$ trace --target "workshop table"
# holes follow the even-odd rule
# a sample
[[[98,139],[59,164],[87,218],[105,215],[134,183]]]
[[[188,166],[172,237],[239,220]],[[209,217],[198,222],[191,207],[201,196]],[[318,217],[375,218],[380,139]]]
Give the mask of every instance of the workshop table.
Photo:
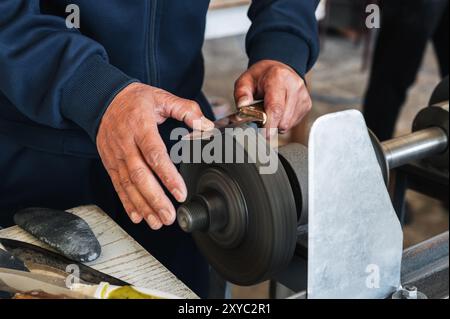
[[[86,264],[97,270],[125,281],[138,287],[155,289],[165,292],[184,298],[198,298],[190,289],[179,280],[175,276],[140,245],[119,226],[104,212],[99,208],[95,206],[85,206],[72,209],[67,211],[77,215],[85,220],[91,227],[102,247],[102,255],[94,262]],[[44,243],[40,241],[17,226],[0,230],[0,237],[18,240],[37,245],[50,250],[53,250]]]

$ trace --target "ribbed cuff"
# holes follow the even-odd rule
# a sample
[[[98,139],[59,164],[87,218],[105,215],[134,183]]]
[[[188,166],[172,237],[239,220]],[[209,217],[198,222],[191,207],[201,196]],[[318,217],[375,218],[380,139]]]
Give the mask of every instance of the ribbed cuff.
[[[77,70],[64,88],[62,95],[62,100],[61,111],[63,116],[73,121],[86,131],[95,143],[98,129],[102,117],[108,106],[119,92],[131,83],[139,81],[131,78],[99,56],[93,56],[85,61]]]
[[[248,45],[247,49],[250,61],[249,64],[251,66],[262,60],[273,60],[281,62],[292,67],[303,79],[309,68],[310,48],[304,40],[288,32],[263,32],[251,41]]]

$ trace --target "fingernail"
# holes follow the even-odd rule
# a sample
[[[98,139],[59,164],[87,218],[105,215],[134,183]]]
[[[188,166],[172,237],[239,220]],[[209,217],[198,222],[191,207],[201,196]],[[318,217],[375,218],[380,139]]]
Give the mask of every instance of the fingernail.
[[[202,130],[207,131],[211,130],[215,127],[214,123],[205,117],[203,116],[201,119],[201,124]]]
[[[130,215],[130,217],[133,223],[138,224],[142,221],[142,216],[140,215],[136,212],[132,212]]]
[[[151,215],[148,215],[146,220],[152,229],[156,230],[162,227],[162,226],[158,220],[157,221],[156,217],[150,214]]]
[[[186,195],[187,196],[185,193],[178,189],[175,189],[172,193],[176,200],[181,203],[182,201],[183,203],[186,199]]]
[[[240,108],[246,106],[247,106],[252,103],[252,100],[247,97],[244,97],[239,100],[237,105],[239,109]]]
[[[169,225],[173,223],[173,214],[166,210],[161,210],[159,213],[159,214],[162,218],[165,224],[165,225]]]

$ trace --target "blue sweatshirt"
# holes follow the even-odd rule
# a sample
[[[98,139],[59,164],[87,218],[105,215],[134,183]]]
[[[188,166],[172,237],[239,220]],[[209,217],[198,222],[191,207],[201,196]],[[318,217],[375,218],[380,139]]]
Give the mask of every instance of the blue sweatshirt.
[[[201,93],[204,71],[201,51],[204,38],[205,18],[210,0],[0,0],[0,134],[5,134],[25,146],[40,150],[79,156],[96,156],[95,139],[101,118],[109,104],[118,92],[132,82],[138,81],[167,90],[181,97],[196,100],[203,105],[207,105]],[[302,76],[313,66],[318,54],[317,27],[315,17],[316,0],[254,0],[248,14],[253,23],[246,40],[246,46],[251,65],[263,59],[277,60],[291,66]],[[79,29],[69,29],[66,25],[66,7],[70,4],[79,5],[81,21]],[[169,121],[160,127],[163,138],[167,138],[169,129],[180,124]],[[211,116],[210,110],[205,107],[204,112]]]

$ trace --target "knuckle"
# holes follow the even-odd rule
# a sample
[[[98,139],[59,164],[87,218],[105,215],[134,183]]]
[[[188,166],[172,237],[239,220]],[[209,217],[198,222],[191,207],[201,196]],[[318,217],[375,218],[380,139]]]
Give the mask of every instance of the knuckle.
[[[174,177],[173,179],[172,174],[167,173],[163,173],[161,177],[162,182],[166,185],[172,185],[174,182]]]
[[[160,196],[152,196],[150,199],[151,206],[155,208],[156,209],[161,208],[162,206],[162,200]]]
[[[124,177],[120,178],[120,184],[124,189],[129,188],[132,184],[131,180],[127,177]]]
[[[200,108],[197,103],[193,102],[190,102],[189,105],[189,111],[194,114],[196,114],[201,113]]]
[[[287,68],[280,66],[274,66],[272,70],[272,74],[273,73],[275,77],[282,78],[283,78],[291,73],[290,72]]]
[[[277,120],[281,119],[282,115],[284,114],[284,110],[282,106],[279,104],[273,104],[271,108],[270,114],[272,118],[273,119],[277,119]]]
[[[145,181],[146,175],[146,169],[143,167],[138,167],[133,169],[132,169],[130,173],[130,177],[131,181],[135,184],[141,184]]]
[[[304,88],[306,88],[305,83],[305,82],[302,77],[301,77],[297,75],[296,78],[297,76],[297,81],[298,85],[301,89]]]
[[[235,82],[234,85],[236,89],[237,89],[242,86],[245,85],[246,80],[247,78],[246,74],[241,75]]]
[[[156,106],[155,109],[156,113],[161,113],[166,114],[170,113],[170,112],[174,105],[177,105],[177,101],[179,104],[179,100],[174,96],[173,95],[164,93],[164,94],[160,96],[159,102]]]
[[[312,101],[310,97],[311,96],[307,96],[305,99],[304,106],[307,111],[310,111],[312,108]]]
[[[298,94],[302,94],[301,93],[303,89],[303,85],[302,81],[297,79],[293,79],[292,82],[292,86],[295,92],[297,92]]]
[[[115,152],[114,155],[114,160],[117,161],[124,161],[125,158],[127,153],[119,144],[118,148],[118,152]]]
[[[290,123],[287,121],[282,122],[279,126],[279,129],[282,131],[288,131],[290,128]]]
[[[312,103],[307,103],[306,105],[306,109],[308,112],[312,110]]]
[[[150,147],[150,151],[148,153],[148,160],[153,169],[159,168],[163,163],[164,165],[164,159],[166,152],[166,151],[163,147],[159,146],[152,146],[154,147]]]
[[[139,201],[136,205],[135,203],[137,209],[143,216],[147,216],[152,213],[152,212],[148,205],[143,201]]]

